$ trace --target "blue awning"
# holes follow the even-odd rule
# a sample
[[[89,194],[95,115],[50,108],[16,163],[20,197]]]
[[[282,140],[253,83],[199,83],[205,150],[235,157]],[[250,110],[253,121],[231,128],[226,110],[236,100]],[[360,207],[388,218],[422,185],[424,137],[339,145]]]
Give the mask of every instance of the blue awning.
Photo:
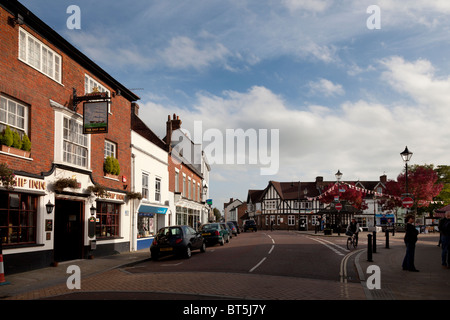
[[[145,205],[140,205],[138,212],[139,215],[144,216],[148,216],[153,217],[153,214],[166,214],[166,213],[168,209],[167,207],[161,207]]]
[[[394,214],[376,214],[376,218],[395,218]]]

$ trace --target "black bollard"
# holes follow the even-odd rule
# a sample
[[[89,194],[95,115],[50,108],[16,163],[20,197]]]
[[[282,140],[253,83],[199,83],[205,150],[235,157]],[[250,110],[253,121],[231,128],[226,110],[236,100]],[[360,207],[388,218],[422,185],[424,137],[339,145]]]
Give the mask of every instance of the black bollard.
[[[378,252],[376,250],[376,231],[373,231],[373,253],[374,253]]]
[[[370,234],[368,234],[368,240],[367,257],[367,261],[372,262],[373,262],[372,257],[372,235]]]
[[[390,231],[386,230],[386,249],[389,249],[389,232]]]

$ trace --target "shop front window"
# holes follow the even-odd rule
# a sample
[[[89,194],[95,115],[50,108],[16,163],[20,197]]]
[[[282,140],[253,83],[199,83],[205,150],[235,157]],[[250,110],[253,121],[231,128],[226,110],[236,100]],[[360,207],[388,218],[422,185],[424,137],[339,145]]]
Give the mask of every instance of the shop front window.
[[[36,230],[37,210],[38,196],[28,194],[16,193],[0,192],[0,235],[3,245],[12,245],[31,244],[36,243]]]
[[[138,229],[139,233],[138,234],[138,238],[143,238],[148,237],[154,234],[155,233],[154,218],[149,216],[139,216],[138,219]]]
[[[120,204],[117,204],[97,201],[97,217],[98,221],[96,225],[96,237],[99,238],[118,237],[120,234]]]

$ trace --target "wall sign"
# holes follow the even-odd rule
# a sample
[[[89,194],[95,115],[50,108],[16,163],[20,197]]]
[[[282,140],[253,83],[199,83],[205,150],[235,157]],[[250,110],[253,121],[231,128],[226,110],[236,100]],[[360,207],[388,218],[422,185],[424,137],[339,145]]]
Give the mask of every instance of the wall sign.
[[[98,101],[96,102],[84,102],[83,107],[83,133],[85,134],[108,133],[108,101]]]

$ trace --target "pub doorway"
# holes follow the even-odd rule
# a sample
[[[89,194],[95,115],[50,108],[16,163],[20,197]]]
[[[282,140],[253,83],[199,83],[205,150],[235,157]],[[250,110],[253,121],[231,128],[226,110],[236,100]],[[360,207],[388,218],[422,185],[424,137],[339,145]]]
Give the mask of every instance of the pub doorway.
[[[54,246],[54,260],[58,262],[78,259],[82,258],[83,254],[83,205],[82,201],[69,200],[55,199],[55,223]]]

